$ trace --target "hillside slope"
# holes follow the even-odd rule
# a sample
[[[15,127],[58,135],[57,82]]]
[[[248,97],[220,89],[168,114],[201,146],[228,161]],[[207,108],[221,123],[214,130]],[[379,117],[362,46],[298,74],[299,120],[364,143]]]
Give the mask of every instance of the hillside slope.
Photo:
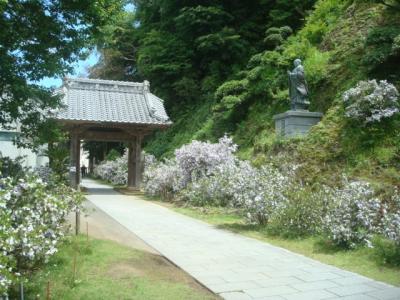
[[[194,139],[215,140],[225,133],[231,134],[240,147],[239,156],[251,160],[258,165],[270,161],[276,164],[296,164],[302,179],[313,183],[317,182],[334,183],[343,172],[351,176],[367,179],[383,189],[385,185],[400,185],[400,118],[372,127],[355,126],[345,118],[341,97],[342,93],[355,85],[358,81],[375,78],[386,79],[400,89],[400,37],[400,12],[383,5],[368,1],[319,0],[314,9],[307,19],[303,28],[276,47],[253,55],[248,62],[246,68],[235,73],[229,81],[224,82],[208,100],[200,103],[183,106],[179,115],[175,115],[174,125],[170,130],[157,134],[147,141],[146,150],[159,156],[169,156],[175,148]],[[272,116],[289,108],[286,71],[292,68],[292,62],[297,56],[303,60],[311,92],[312,105],[311,110],[325,113],[322,123],[317,125],[307,137],[300,139],[283,140],[275,135]]]

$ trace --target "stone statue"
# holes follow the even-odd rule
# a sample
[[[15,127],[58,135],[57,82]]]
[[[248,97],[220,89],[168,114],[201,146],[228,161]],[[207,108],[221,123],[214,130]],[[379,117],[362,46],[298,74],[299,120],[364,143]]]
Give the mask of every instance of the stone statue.
[[[297,59],[293,62],[295,67],[292,72],[288,71],[289,83],[289,93],[291,104],[291,110],[308,110],[309,105],[308,96],[309,95],[307,83],[305,77],[304,68],[301,63],[301,59]]]

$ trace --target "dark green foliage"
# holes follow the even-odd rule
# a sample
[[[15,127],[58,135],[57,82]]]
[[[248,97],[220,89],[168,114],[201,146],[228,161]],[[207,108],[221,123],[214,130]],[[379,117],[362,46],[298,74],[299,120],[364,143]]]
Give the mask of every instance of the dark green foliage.
[[[113,152],[112,156],[116,155],[120,156],[123,154],[124,150],[127,147],[123,144],[125,143],[115,142],[101,142],[89,141],[83,143],[83,149],[89,152],[89,160],[91,160],[95,163],[98,163],[106,159],[107,155],[111,152]]]
[[[395,266],[400,266],[400,246],[393,241],[380,237],[376,237],[373,241],[375,255],[377,259],[380,263]]]
[[[316,1],[308,0],[276,0],[274,6],[269,13],[272,22],[268,25],[278,25],[282,26],[287,25],[293,28],[298,28],[303,22],[309,11],[312,7]]]
[[[397,46],[394,40],[400,36],[400,27],[396,26],[385,26],[383,27],[378,27],[374,28],[369,32],[365,42],[365,45],[367,52],[363,59],[365,64],[372,69],[379,65],[384,63],[392,56],[400,55],[398,51]]]
[[[59,103],[59,97],[52,95],[51,90],[40,87],[34,84],[45,77],[52,77],[63,76],[72,70],[71,64],[86,55],[85,49],[92,47],[95,41],[101,41],[100,37],[102,29],[112,18],[116,11],[121,11],[123,4],[123,0],[87,1],[76,1],[64,0],[46,1],[42,0],[34,1],[13,1],[0,1],[0,112],[0,126],[8,125],[18,119],[21,124],[22,131],[28,134],[28,138],[35,136],[40,129],[44,114],[50,109],[57,107]]]
[[[17,181],[20,178],[22,178],[27,170],[23,167],[22,162],[23,164],[24,157],[18,157],[14,160],[8,157],[1,157],[0,155],[0,178],[3,178],[10,177]]]
[[[265,30],[270,27],[279,26],[279,33],[284,40],[289,34],[288,24],[296,31],[303,22],[308,10],[312,8],[315,0],[309,0],[289,5],[289,1],[252,1],[248,2],[230,1],[135,1],[135,14],[119,15],[116,27],[108,27],[109,31],[106,38],[106,43],[99,49],[102,55],[100,64],[92,69],[91,77],[97,77],[128,80],[149,80],[153,92],[165,100],[166,107],[174,124],[168,132],[156,134],[148,143],[147,150],[162,155],[172,152],[174,148],[188,142],[193,138],[214,139],[225,131],[233,132],[240,118],[244,117],[249,106],[246,81],[240,73],[244,69],[250,57],[264,49]],[[216,89],[228,79],[238,79],[238,88],[231,84],[224,89],[228,92],[231,87],[237,95],[223,95],[223,88],[214,96]],[[249,72],[250,80],[260,80],[262,70]],[[261,83],[257,88],[257,96],[265,92],[265,86]],[[212,107],[216,113],[214,117],[210,118],[213,114]],[[194,116],[194,110],[201,110]],[[214,108],[215,100],[219,103]],[[223,98],[221,102],[219,92]]]
[[[109,161],[113,161],[120,157],[121,157],[121,155],[117,150],[113,149],[111,149],[107,154],[105,160]]]
[[[264,41],[268,47],[272,50],[279,46],[293,33],[292,29],[288,26],[282,26],[284,27],[276,28],[278,27],[273,27],[269,28],[266,32],[266,37]]]
[[[90,69],[90,77],[111,80],[134,81],[142,80],[137,69],[137,59],[138,35],[135,26],[135,14],[128,12],[121,12],[114,23],[109,25],[104,28],[103,44],[99,50],[101,55],[99,63]]]
[[[313,191],[310,187],[303,187],[296,185],[296,187],[289,188],[287,192],[288,196],[288,203],[285,205],[271,222],[269,226],[269,232],[285,237],[294,238],[307,236],[319,233],[321,226],[323,216],[324,216],[329,204],[325,199],[324,194]]]

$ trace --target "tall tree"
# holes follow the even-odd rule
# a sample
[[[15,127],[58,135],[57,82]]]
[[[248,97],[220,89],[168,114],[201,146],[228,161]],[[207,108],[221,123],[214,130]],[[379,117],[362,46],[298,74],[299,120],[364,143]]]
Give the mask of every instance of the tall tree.
[[[89,49],[97,42],[101,41],[102,29],[107,24],[112,21],[112,16],[123,9],[124,0],[109,0],[89,1],[67,0],[0,0],[0,125],[5,126],[12,124],[16,119],[20,122],[22,131],[28,136],[33,137],[37,136],[36,131],[43,127],[44,115],[59,105],[59,97],[52,94],[52,90],[41,87],[34,83],[46,77],[63,76],[71,71],[71,64],[86,55]]]

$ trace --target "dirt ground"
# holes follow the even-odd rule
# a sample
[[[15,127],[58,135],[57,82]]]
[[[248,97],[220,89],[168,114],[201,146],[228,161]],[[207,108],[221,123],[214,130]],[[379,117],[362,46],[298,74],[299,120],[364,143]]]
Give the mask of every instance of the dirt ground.
[[[152,277],[156,277],[163,280],[185,283],[190,287],[205,293],[207,299],[222,299],[211,292],[185,272],[173,264],[154,249],[147,244],[137,236],[108,215],[99,209],[89,201],[85,201],[84,206],[86,211],[81,213],[81,234],[88,234],[93,238],[107,240],[111,240],[120,244],[145,252],[145,255],[140,260],[133,263],[122,262],[116,265],[108,271],[115,275],[122,276],[128,273],[133,273],[140,275],[139,273],[150,273]],[[75,229],[75,213],[69,219],[74,231]]]
[[[160,255],[157,251],[148,245],[142,240],[101,210],[89,201],[84,201],[84,212],[81,213],[81,233],[85,234],[89,233],[89,236],[94,238],[111,240],[124,245],[150,253]],[[74,228],[75,223],[75,215],[70,215],[70,222]]]

